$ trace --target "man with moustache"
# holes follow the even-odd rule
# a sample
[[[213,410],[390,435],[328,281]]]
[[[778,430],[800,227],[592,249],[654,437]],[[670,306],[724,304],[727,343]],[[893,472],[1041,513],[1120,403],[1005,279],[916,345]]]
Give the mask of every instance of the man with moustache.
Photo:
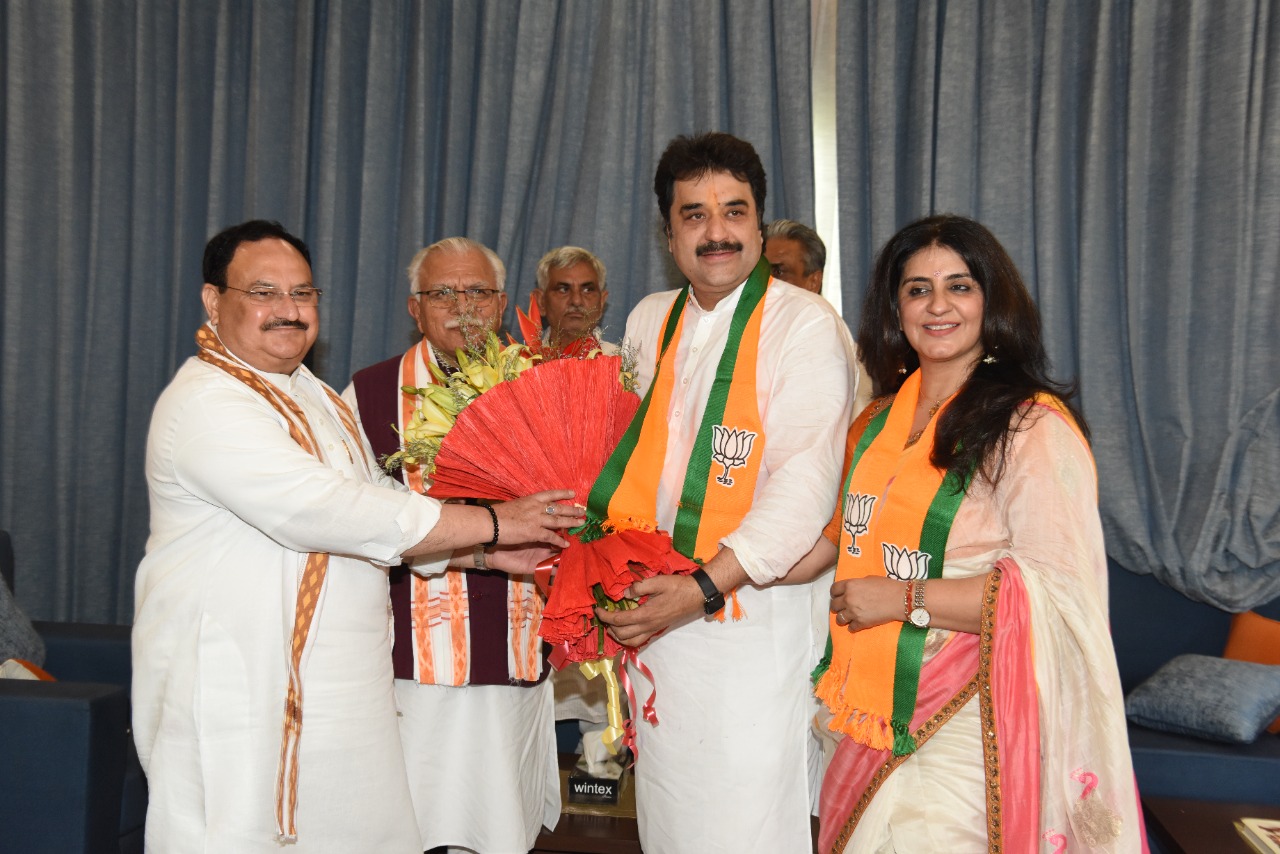
[[[278,852],[284,842],[297,852],[421,852],[397,733],[388,634],[386,567],[408,556],[448,553],[483,543],[564,543],[552,529],[575,523],[576,511],[553,502],[572,493],[546,492],[492,508],[449,506],[406,491],[381,473],[347,406],[301,363],[318,336],[320,289],[313,285],[307,245],[275,223],[256,219],[227,229],[210,239],[204,254],[202,298],[209,320],[197,333],[197,355],[185,362],[157,402],[148,437],[146,464],[152,527],[137,577],[133,649],[134,738],[150,786],[145,845],[151,851]],[[527,568],[530,554],[495,553],[491,562],[513,569]]]
[[[598,325],[607,302],[606,271],[602,261],[586,249],[574,246],[561,246],[546,253],[539,262],[536,272],[537,289],[534,293],[534,300],[547,327],[542,341],[558,353],[570,350],[576,342],[591,338],[608,355],[618,352],[616,345],[605,343]]]
[[[401,735],[422,848],[455,847],[480,852],[523,852],[531,849],[542,826],[555,827],[560,806],[552,692],[538,631],[542,601],[532,575],[417,564],[392,570],[395,690]],[[451,236],[419,251],[407,269],[410,287],[407,309],[423,337],[406,352],[357,372],[343,397],[356,409],[362,430],[378,456],[394,452],[419,400],[402,389],[434,383],[429,364],[454,370],[458,350],[482,345],[486,334],[499,325],[506,304],[504,264],[490,248],[466,238]],[[400,478],[415,493],[429,485],[419,466],[405,465]]]
[[[810,850],[810,761],[817,760],[807,734],[812,700],[807,677],[816,644],[807,585],[786,585],[786,575],[830,517],[843,459],[843,438],[850,422],[852,372],[836,314],[820,296],[773,281],[761,251],[766,174],[752,145],[722,132],[673,139],[659,160],[654,186],[670,252],[690,284],[682,290],[646,296],[629,316],[625,339],[637,345],[639,382],[646,398],[637,442],[614,453],[588,501],[588,521],[630,518],[671,533],[677,550],[704,563],[690,576],[658,576],[633,583],[627,595],[642,601],[633,611],[595,612],[620,642],[641,648],[639,658],[653,673],[659,725],[638,724],[637,791],[642,846],[648,854]]]
[[[606,270],[604,263],[590,251],[577,246],[567,245],[549,250],[540,260],[536,269],[536,289],[533,294],[533,301],[547,327],[542,335],[543,352],[550,357],[558,356],[583,357],[598,349],[603,355],[615,355],[620,350],[616,344],[605,341],[599,323],[607,303]],[[603,724],[607,718],[607,694],[603,679],[589,679],[575,666],[562,668],[552,674],[557,720],[578,720],[585,738],[595,724]]]

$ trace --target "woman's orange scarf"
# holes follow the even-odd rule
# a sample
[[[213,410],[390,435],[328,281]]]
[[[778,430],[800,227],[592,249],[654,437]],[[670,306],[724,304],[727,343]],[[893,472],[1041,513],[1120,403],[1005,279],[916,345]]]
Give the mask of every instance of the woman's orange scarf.
[[[842,502],[844,517],[839,541],[836,580],[876,576],[906,579],[940,578],[948,533],[968,482],[933,466],[929,459],[938,422],[950,399],[944,402],[916,442],[906,448],[919,397],[920,375],[916,370],[903,384],[890,407],[872,418],[856,445]],[[837,624],[831,615],[832,648],[830,664],[814,690],[834,714],[830,726],[875,749],[892,749],[896,754],[910,753],[916,747],[908,728],[916,703],[926,630],[907,623],[892,622],[853,633]]]

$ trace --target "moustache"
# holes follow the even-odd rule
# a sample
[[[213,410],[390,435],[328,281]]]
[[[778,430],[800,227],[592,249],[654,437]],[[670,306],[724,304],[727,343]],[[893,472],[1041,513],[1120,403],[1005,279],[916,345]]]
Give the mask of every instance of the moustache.
[[[493,330],[495,326],[495,319],[490,319],[482,320],[471,318],[460,318],[455,316],[445,322],[444,327],[445,330],[474,329],[482,328],[486,330]]]
[[[729,251],[741,252],[743,249],[743,245],[735,241],[712,241],[698,246],[695,251],[696,255],[700,256],[711,253]]]
[[[295,328],[304,331],[309,330],[309,325],[299,320],[294,320],[282,318],[278,318],[265,324],[261,327],[262,331],[270,331],[279,328]]]

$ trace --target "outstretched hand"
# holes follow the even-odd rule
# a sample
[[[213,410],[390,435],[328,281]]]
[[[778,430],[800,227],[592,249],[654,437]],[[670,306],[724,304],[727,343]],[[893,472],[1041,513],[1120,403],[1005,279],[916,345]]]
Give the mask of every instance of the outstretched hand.
[[[606,625],[611,636],[626,646],[639,647],[670,626],[702,611],[704,597],[696,581],[687,575],[656,575],[633,583],[626,592],[627,598],[640,600],[641,604],[630,610],[607,611],[598,607],[595,610],[596,616]]]
[[[558,530],[577,526],[586,522],[582,509],[574,505],[561,503],[573,499],[574,493],[569,490],[548,490],[520,498],[492,505],[499,521],[498,544],[503,545],[519,545],[543,543],[563,548],[568,546],[569,542],[559,535]]]

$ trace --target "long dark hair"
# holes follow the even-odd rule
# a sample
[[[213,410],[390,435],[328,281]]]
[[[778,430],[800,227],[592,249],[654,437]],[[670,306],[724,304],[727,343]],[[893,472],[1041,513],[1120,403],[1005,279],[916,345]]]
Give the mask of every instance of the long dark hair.
[[[973,470],[994,485],[1000,478],[1010,440],[1019,429],[1026,410],[1020,407],[1040,392],[1060,397],[1087,438],[1088,426],[1070,398],[1076,393],[1075,384],[1062,384],[1048,377],[1048,358],[1042,342],[1040,314],[1007,252],[988,229],[971,219],[948,213],[920,219],[904,227],[887,242],[877,257],[863,306],[857,341],[860,353],[877,395],[897,392],[908,374],[920,365],[899,323],[898,294],[905,264],[917,252],[934,245],[952,250],[962,258],[984,294],[981,340],[986,353],[995,362],[979,361],[967,381],[938,422],[930,460],[935,466],[963,475]]]

